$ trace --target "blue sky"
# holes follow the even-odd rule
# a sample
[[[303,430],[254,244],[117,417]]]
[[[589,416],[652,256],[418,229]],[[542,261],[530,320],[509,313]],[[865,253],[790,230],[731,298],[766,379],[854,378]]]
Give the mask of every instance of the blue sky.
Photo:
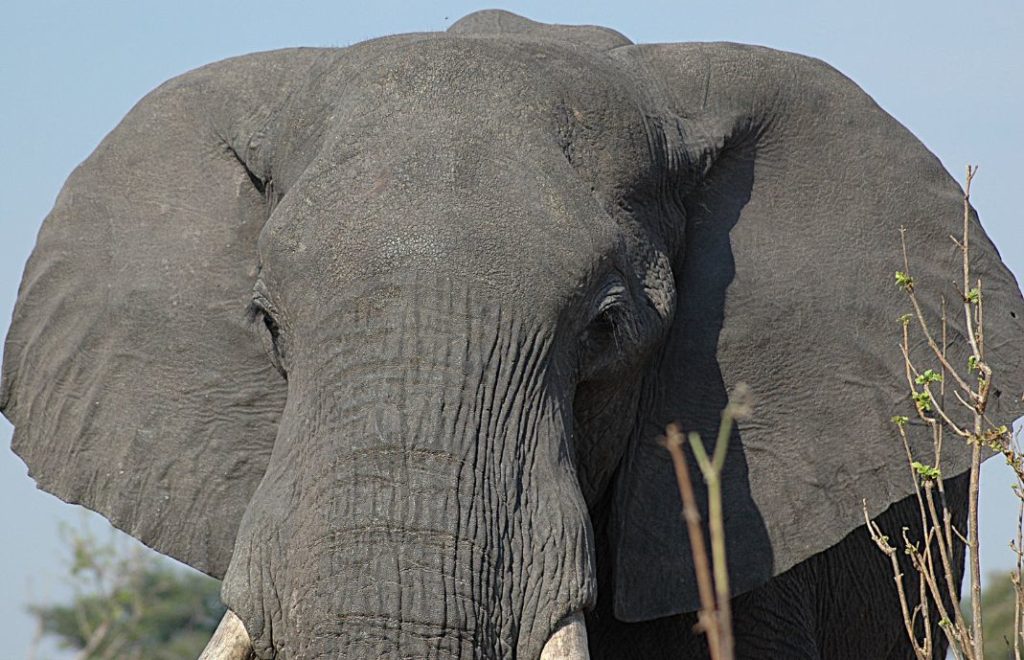
[[[492,5],[469,2],[236,2],[59,2],[38,0],[5,5],[0,24],[0,177],[6,184],[0,199],[0,331],[5,335],[23,267],[39,225],[68,174],[143,94],[173,75],[228,56],[289,46],[344,46],[384,34],[443,29],[463,15]],[[628,3],[556,2],[507,2],[502,7],[544,22],[589,23],[613,27],[637,42],[726,40],[760,44],[821,57],[851,77],[926,144],[959,179],[967,162],[981,164],[972,199],[986,228],[1019,280],[1024,279],[1024,225],[1013,195],[1019,186],[1024,140],[1020,109],[1024,103],[1024,5],[1014,0],[973,4],[958,2],[815,2],[655,1],[634,0]],[[6,652],[21,658],[32,634],[30,619],[20,613],[28,599],[61,594],[57,521],[77,519],[77,509],[35,489],[20,460],[8,451],[11,426],[0,420],[0,526],[6,539],[0,546],[0,632]],[[986,467],[982,517],[983,562],[990,569],[1008,566],[1011,556],[1005,546],[1015,526],[1008,471],[991,460]]]

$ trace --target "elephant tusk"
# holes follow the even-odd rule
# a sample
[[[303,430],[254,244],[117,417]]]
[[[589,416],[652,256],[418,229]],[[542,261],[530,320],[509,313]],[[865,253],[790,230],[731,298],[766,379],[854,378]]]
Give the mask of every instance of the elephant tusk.
[[[544,646],[540,656],[540,660],[590,660],[585,620],[582,612],[575,612],[561,620]]]
[[[252,645],[248,634],[239,618],[229,609],[225,614],[209,642],[199,657],[199,660],[248,660],[253,657]]]

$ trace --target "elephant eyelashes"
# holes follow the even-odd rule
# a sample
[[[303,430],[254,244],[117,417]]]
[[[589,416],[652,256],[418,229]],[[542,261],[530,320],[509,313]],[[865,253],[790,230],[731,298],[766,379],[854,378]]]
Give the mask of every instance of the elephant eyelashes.
[[[605,287],[604,295],[593,316],[581,335],[582,357],[582,370],[584,379],[588,379],[599,373],[622,363],[625,354],[634,343],[631,339],[635,334],[631,324],[629,308],[625,286],[619,282]]]

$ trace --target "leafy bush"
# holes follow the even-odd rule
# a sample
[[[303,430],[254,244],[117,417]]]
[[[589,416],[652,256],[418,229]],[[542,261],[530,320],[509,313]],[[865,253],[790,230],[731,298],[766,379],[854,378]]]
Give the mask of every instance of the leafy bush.
[[[39,620],[41,636],[54,638],[61,648],[76,650],[80,660],[120,659],[193,660],[203,649],[225,611],[219,597],[219,581],[176,566],[137,545],[130,549],[116,540],[113,529],[109,540],[101,541],[87,530],[62,527],[61,533],[70,548],[69,579],[74,595],[68,604],[32,605],[28,609]]]

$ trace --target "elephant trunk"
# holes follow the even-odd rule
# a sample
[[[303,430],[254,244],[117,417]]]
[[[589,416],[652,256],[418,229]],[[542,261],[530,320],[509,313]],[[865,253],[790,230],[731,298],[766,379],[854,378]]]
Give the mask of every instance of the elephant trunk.
[[[460,448],[440,446],[441,428],[411,421],[404,410],[383,406],[374,412],[375,433],[331,468],[331,491],[313,495],[319,504],[296,514],[291,565],[303,569],[290,578],[289,616],[301,641],[299,657],[432,657],[455,658],[498,657],[537,657],[560,620],[586,605],[588,549],[585,520],[559,490],[555,475],[527,474],[532,452],[523,450],[523,459],[515,459],[516,446],[522,448],[526,440],[497,432],[493,438],[473,423]],[[574,657],[567,652],[580,637],[578,626],[570,625],[557,633],[552,658]]]
[[[543,366],[543,341],[517,327],[501,335],[498,321],[483,319],[461,335],[441,323],[443,341],[424,333],[411,336],[373,330],[358,333],[378,343],[348,349],[336,372],[326,367],[289,373],[290,394],[274,456],[242,524],[224,589],[225,600],[245,623],[262,658],[276,652],[290,658],[344,657],[539,658],[579,658],[586,639],[580,612],[595,600],[591,529],[572,465],[568,408],[552,395]]]

